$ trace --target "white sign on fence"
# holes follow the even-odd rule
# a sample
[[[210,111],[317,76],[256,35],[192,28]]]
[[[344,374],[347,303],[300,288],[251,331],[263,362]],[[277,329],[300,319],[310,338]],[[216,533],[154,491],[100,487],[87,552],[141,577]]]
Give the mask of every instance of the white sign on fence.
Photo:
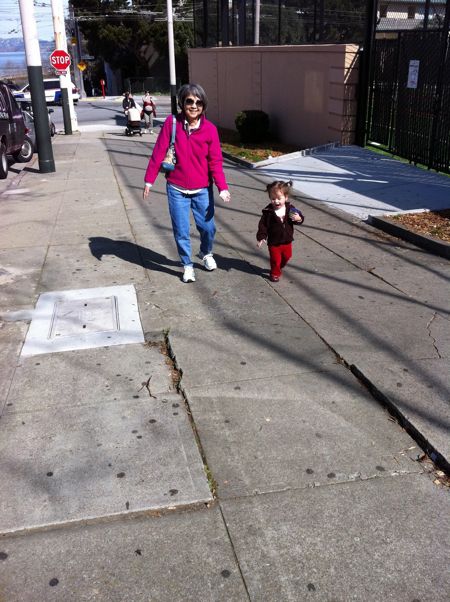
[[[420,61],[418,60],[410,60],[409,65],[408,75],[407,88],[416,89],[418,84],[419,67]]]

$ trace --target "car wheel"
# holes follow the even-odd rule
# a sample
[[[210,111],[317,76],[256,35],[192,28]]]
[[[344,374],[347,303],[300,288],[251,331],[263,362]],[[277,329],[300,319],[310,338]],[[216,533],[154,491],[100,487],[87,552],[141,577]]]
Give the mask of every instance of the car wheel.
[[[24,141],[20,150],[13,154],[14,160],[20,163],[24,163],[29,162],[32,158],[34,152],[32,140],[26,135]]]
[[[0,145],[0,179],[6,179],[8,172],[8,162],[6,152],[6,148],[5,146],[2,142]]]

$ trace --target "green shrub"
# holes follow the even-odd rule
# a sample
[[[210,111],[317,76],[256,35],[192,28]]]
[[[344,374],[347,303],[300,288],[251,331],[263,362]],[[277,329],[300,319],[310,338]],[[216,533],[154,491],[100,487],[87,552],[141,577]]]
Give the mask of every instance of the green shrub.
[[[236,128],[239,133],[242,142],[260,142],[268,139],[268,135],[270,122],[269,117],[263,110],[245,110],[238,113],[235,119]]]

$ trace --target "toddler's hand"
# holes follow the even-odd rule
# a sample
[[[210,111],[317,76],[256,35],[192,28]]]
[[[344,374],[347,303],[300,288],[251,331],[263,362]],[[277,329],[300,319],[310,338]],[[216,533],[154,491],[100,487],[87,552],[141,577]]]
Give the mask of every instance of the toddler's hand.
[[[291,216],[292,221],[297,222],[303,222],[303,218],[304,219],[300,214],[297,213]]]
[[[259,248],[264,244],[262,243],[266,243],[266,240],[264,239],[257,242],[257,247]]]

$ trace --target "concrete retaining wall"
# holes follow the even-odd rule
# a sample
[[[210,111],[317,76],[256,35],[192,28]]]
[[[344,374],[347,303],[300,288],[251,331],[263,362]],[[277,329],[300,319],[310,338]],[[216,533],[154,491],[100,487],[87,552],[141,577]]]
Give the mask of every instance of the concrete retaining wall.
[[[239,111],[249,109],[261,109],[269,114],[272,126],[282,141],[304,148],[335,142],[351,145],[354,141],[356,114],[356,93],[358,78],[358,45],[333,44],[329,45],[214,48],[198,48],[189,50],[189,69],[190,81],[199,83],[205,88],[210,102],[208,113],[211,120],[220,126],[236,130],[234,120]]]

